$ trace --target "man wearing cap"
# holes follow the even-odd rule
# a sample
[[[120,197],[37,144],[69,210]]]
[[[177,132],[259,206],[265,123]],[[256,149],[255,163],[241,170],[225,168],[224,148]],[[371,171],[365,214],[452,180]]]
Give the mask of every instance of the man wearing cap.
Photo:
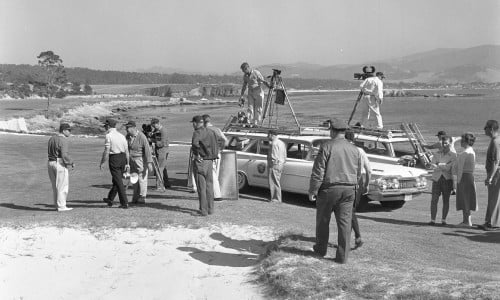
[[[375,77],[373,73],[369,73],[369,77],[362,82],[360,86],[361,92],[363,93],[362,110],[362,118],[360,122],[361,126],[366,126],[369,120],[371,112],[374,114],[377,122],[377,129],[383,129],[383,124],[382,117],[380,111],[380,106],[383,100],[383,83],[381,78],[385,78],[382,72],[377,72]]]
[[[429,149],[435,149],[442,150],[442,138],[449,135],[444,131],[438,131],[438,132],[436,135],[437,139],[438,137],[438,142],[428,145],[423,145],[424,148]],[[457,141],[461,140],[461,137],[451,137],[450,151],[457,153],[454,145]]]
[[[163,186],[160,186],[159,180],[157,180],[156,185],[159,190],[163,190],[171,187],[169,180],[167,169],[167,160],[169,153],[169,141],[166,127],[164,127],[156,117],[151,120],[151,125],[154,129],[152,136],[152,141],[155,146],[155,154],[158,160],[159,170],[161,173],[163,180]]]
[[[129,154],[127,142],[125,136],[116,130],[116,120],[112,119],[107,119],[105,122],[104,127],[106,131],[105,140],[105,146],[100,164],[101,171],[103,165],[109,157],[109,168],[112,178],[113,185],[108,194],[107,198],[103,198],[103,201],[107,203],[110,208],[113,204],[114,198],[118,192],[120,203],[120,208],[128,209],[128,201],[123,181],[123,174],[125,171],[130,169],[128,162],[129,162]]]
[[[126,138],[127,140],[130,158],[130,173],[137,173],[139,178],[137,182],[133,184],[133,192],[132,203],[137,204],[144,204],[146,201],[148,182],[148,169],[151,173],[153,171],[152,162],[152,156],[148,141],[145,135],[137,129],[135,121],[130,121],[125,124],[127,130],[127,134]]]
[[[191,121],[193,125],[194,130],[192,138],[192,145],[191,149],[193,156],[193,168],[197,189],[200,206],[200,213],[203,217],[214,212],[213,174],[212,171],[213,164],[213,160],[216,159],[219,151],[216,136],[214,132],[205,128],[202,116],[194,116]]]
[[[264,96],[264,91],[261,84],[263,84],[269,87],[269,85],[265,80],[261,73],[257,70],[251,68],[247,62],[244,62],[240,67],[243,73],[243,83],[241,91],[240,102],[241,107],[244,103],[244,94],[248,87],[248,92],[247,96],[248,100],[248,112],[247,116],[249,122],[256,125],[261,123],[262,119],[263,102]]]
[[[68,144],[68,138],[71,134],[71,129],[69,124],[65,123],[61,123],[59,129],[59,134],[51,137],[48,142],[48,174],[52,185],[53,193],[53,200],[56,208],[59,212],[72,210],[73,209],[66,206],[66,202],[69,189],[69,179],[68,166],[74,168],[75,164],[69,155]]]
[[[329,237],[329,225],[332,211],[334,212],[337,224],[338,232],[338,246],[335,261],[339,263],[347,263],[350,247],[351,223],[353,205],[357,184],[361,176],[362,160],[361,154],[357,148],[345,139],[345,132],[347,128],[347,123],[334,117],[330,122],[330,132],[331,140],[326,141],[321,145],[314,163],[311,175],[309,193],[309,197],[310,201],[316,201],[316,243],[313,248],[315,253],[320,256],[326,256]],[[366,188],[370,182],[364,182]]]
[[[278,133],[274,130],[270,130],[268,133],[268,139],[271,144],[270,150],[268,152],[267,156],[268,174],[268,178],[270,193],[270,202],[282,203],[282,196],[280,180],[284,165],[286,160],[287,152],[285,143],[278,138]]]
[[[222,195],[221,193],[219,181],[218,179],[219,175],[220,159],[221,151],[224,149],[228,142],[228,140],[222,131],[211,123],[211,119],[210,115],[206,114],[202,116],[204,123],[205,128],[211,131],[215,134],[219,151],[217,154],[217,158],[213,160],[212,172],[213,174],[213,182],[214,200],[221,200]]]

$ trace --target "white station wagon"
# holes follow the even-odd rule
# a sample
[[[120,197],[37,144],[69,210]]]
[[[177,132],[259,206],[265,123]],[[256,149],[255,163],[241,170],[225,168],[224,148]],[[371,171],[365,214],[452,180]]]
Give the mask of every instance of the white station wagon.
[[[379,201],[382,206],[395,208],[403,206],[405,202],[409,201],[427,190],[426,170],[398,165],[376,162],[370,162],[372,170],[372,179],[369,185],[369,192],[363,197],[363,201]],[[239,189],[243,190],[250,186],[268,188],[267,165],[267,153],[270,145],[266,133],[236,132],[224,132],[229,140],[228,149],[236,150],[237,154],[238,182]],[[281,178],[282,191],[308,195],[310,177],[315,157],[322,142],[330,138],[325,136],[286,135],[277,135],[287,146],[287,158]]]

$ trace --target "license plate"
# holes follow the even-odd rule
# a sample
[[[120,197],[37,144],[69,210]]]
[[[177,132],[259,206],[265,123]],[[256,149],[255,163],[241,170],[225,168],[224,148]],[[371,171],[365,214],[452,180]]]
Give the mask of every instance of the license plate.
[[[405,195],[404,196],[404,201],[411,201],[412,199],[412,195],[411,194],[407,194]]]

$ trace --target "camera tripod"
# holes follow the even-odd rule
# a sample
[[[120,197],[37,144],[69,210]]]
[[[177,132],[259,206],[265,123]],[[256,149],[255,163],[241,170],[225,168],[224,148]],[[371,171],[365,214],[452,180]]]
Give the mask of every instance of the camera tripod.
[[[266,101],[263,109],[261,125],[262,126],[267,115],[268,117],[268,124],[270,128],[274,120],[275,126],[277,128],[278,116],[278,108],[277,104],[283,105],[287,102],[293,116],[295,122],[300,132],[300,125],[297,118],[287,94],[281,75],[281,70],[273,69],[273,74],[270,80],[270,85]],[[272,101],[273,97],[276,100]]]

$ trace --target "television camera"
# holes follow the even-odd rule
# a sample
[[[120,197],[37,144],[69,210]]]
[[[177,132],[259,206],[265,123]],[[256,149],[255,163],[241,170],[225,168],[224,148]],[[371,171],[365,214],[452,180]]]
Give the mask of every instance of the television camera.
[[[365,66],[362,68],[362,72],[364,73],[354,73],[354,79],[359,80],[364,80],[367,78],[374,76],[376,70],[374,66]]]

